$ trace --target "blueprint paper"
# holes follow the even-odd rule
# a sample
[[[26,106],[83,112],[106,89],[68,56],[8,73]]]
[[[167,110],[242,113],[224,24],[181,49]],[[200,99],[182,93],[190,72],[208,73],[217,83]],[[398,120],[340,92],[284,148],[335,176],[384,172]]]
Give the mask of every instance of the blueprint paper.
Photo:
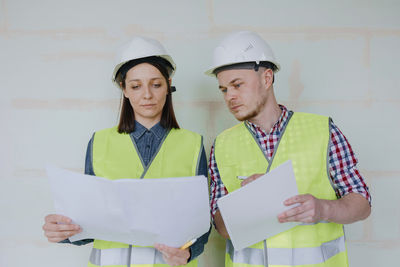
[[[298,222],[280,223],[277,218],[277,215],[282,212],[291,208],[283,205],[284,200],[296,195],[298,195],[298,191],[291,161],[287,161],[268,173],[239,189],[223,197],[218,200],[218,206],[235,250],[239,250],[252,245],[272,236],[289,229],[299,224]]]
[[[209,230],[210,220],[207,179],[203,176],[153,179],[127,179],[109,180],[104,178],[76,173],[48,165],[47,171],[54,199],[56,213],[72,218],[73,223],[80,225],[83,231],[69,239],[74,241],[88,238],[119,242],[143,246],[150,246],[159,243],[174,247],[180,247],[191,239],[199,237]]]

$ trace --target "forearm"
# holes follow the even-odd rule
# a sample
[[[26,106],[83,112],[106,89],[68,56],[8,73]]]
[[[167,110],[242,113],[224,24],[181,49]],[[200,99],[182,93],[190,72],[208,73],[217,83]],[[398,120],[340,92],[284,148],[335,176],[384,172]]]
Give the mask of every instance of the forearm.
[[[335,200],[320,200],[323,204],[323,219],[327,221],[342,224],[348,224],[353,223],[360,220],[366,219],[370,215],[371,209],[370,205],[368,200],[361,195],[357,193],[350,193],[345,196],[339,199]]]
[[[64,239],[66,240],[63,240],[57,243],[67,243],[79,246],[84,245],[85,245],[94,241],[93,239],[87,239],[79,240],[72,242],[68,239]]]
[[[208,242],[208,238],[211,231],[211,224],[208,232],[207,232],[197,239],[197,240],[190,248],[190,257],[188,261],[189,262],[193,260],[203,253],[205,244]]]
[[[214,221],[216,229],[220,235],[226,239],[228,239],[230,238],[226,228],[220,212],[221,211],[217,210],[214,217]]]

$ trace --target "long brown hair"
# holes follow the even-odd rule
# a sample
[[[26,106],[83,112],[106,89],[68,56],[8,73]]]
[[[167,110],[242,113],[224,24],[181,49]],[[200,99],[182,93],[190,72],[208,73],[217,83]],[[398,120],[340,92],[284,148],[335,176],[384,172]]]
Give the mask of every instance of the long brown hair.
[[[179,129],[180,128],[175,116],[172,101],[172,94],[171,86],[169,82],[169,69],[172,68],[171,64],[163,58],[154,56],[132,60],[126,63],[121,67],[116,75],[123,85],[121,89],[125,89],[125,81],[127,72],[133,67],[139,64],[143,63],[147,63],[157,68],[166,80],[168,93],[166,99],[162,112],[160,123],[163,127],[169,130],[173,128]],[[130,133],[134,131],[135,121],[135,117],[133,108],[130,103],[129,99],[122,94],[122,104],[119,123],[118,128],[118,133]]]

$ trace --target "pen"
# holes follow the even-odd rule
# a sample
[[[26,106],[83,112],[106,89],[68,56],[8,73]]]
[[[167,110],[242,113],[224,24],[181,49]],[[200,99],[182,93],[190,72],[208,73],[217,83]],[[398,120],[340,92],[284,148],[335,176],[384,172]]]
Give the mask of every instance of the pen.
[[[243,180],[247,178],[246,176],[237,176],[237,178]]]
[[[189,247],[198,240],[197,239],[196,237],[195,239],[193,239],[189,241],[181,247],[179,248],[182,250],[183,250]]]

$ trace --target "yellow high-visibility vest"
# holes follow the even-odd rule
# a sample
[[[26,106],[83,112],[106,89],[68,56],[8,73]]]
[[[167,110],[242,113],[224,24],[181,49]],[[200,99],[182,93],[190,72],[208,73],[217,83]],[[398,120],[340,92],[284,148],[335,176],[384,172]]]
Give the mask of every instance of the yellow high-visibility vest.
[[[294,113],[283,132],[278,145],[271,160],[267,159],[255,138],[245,124],[241,123],[223,132],[215,140],[215,157],[221,179],[229,193],[239,189],[241,181],[236,176],[249,176],[256,173],[265,173],[275,168],[288,160],[292,161],[299,194],[311,194],[317,198],[332,200],[337,199],[329,174],[328,165],[328,149],[330,138],[329,118],[318,115],[302,113]],[[287,266],[308,267],[312,266],[337,267],[348,266],[347,253],[344,235],[343,225],[329,222],[321,222],[313,224],[302,224],[244,249],[238,251],[234,251],[231,241],[227,239],[227,250],[225,262],[225,266],[240,267],[269,266],[274,267]]]
[[[142,178],[146,179],[157,178],[196,176],[201,154],[203,147],[202,142],[202,138],[199,134],[183,129],[171,129],[162,141],[158,151],[146,168],[143,165],[134,141],[129,134],[119,134],[116,127],[114,127],[96,132],[93,141],[93,169],[96,176],[104,177],[112,180],[123,178]],[[95,240],[89,262],[88,267],[102,266],[113,267],[164,267],[169,266],[164,261],[161,253],[157,251],[154,247],[145,247],[115,242],[100,240]],[[186,267],[197,267],[197,258],[186,265]]]

